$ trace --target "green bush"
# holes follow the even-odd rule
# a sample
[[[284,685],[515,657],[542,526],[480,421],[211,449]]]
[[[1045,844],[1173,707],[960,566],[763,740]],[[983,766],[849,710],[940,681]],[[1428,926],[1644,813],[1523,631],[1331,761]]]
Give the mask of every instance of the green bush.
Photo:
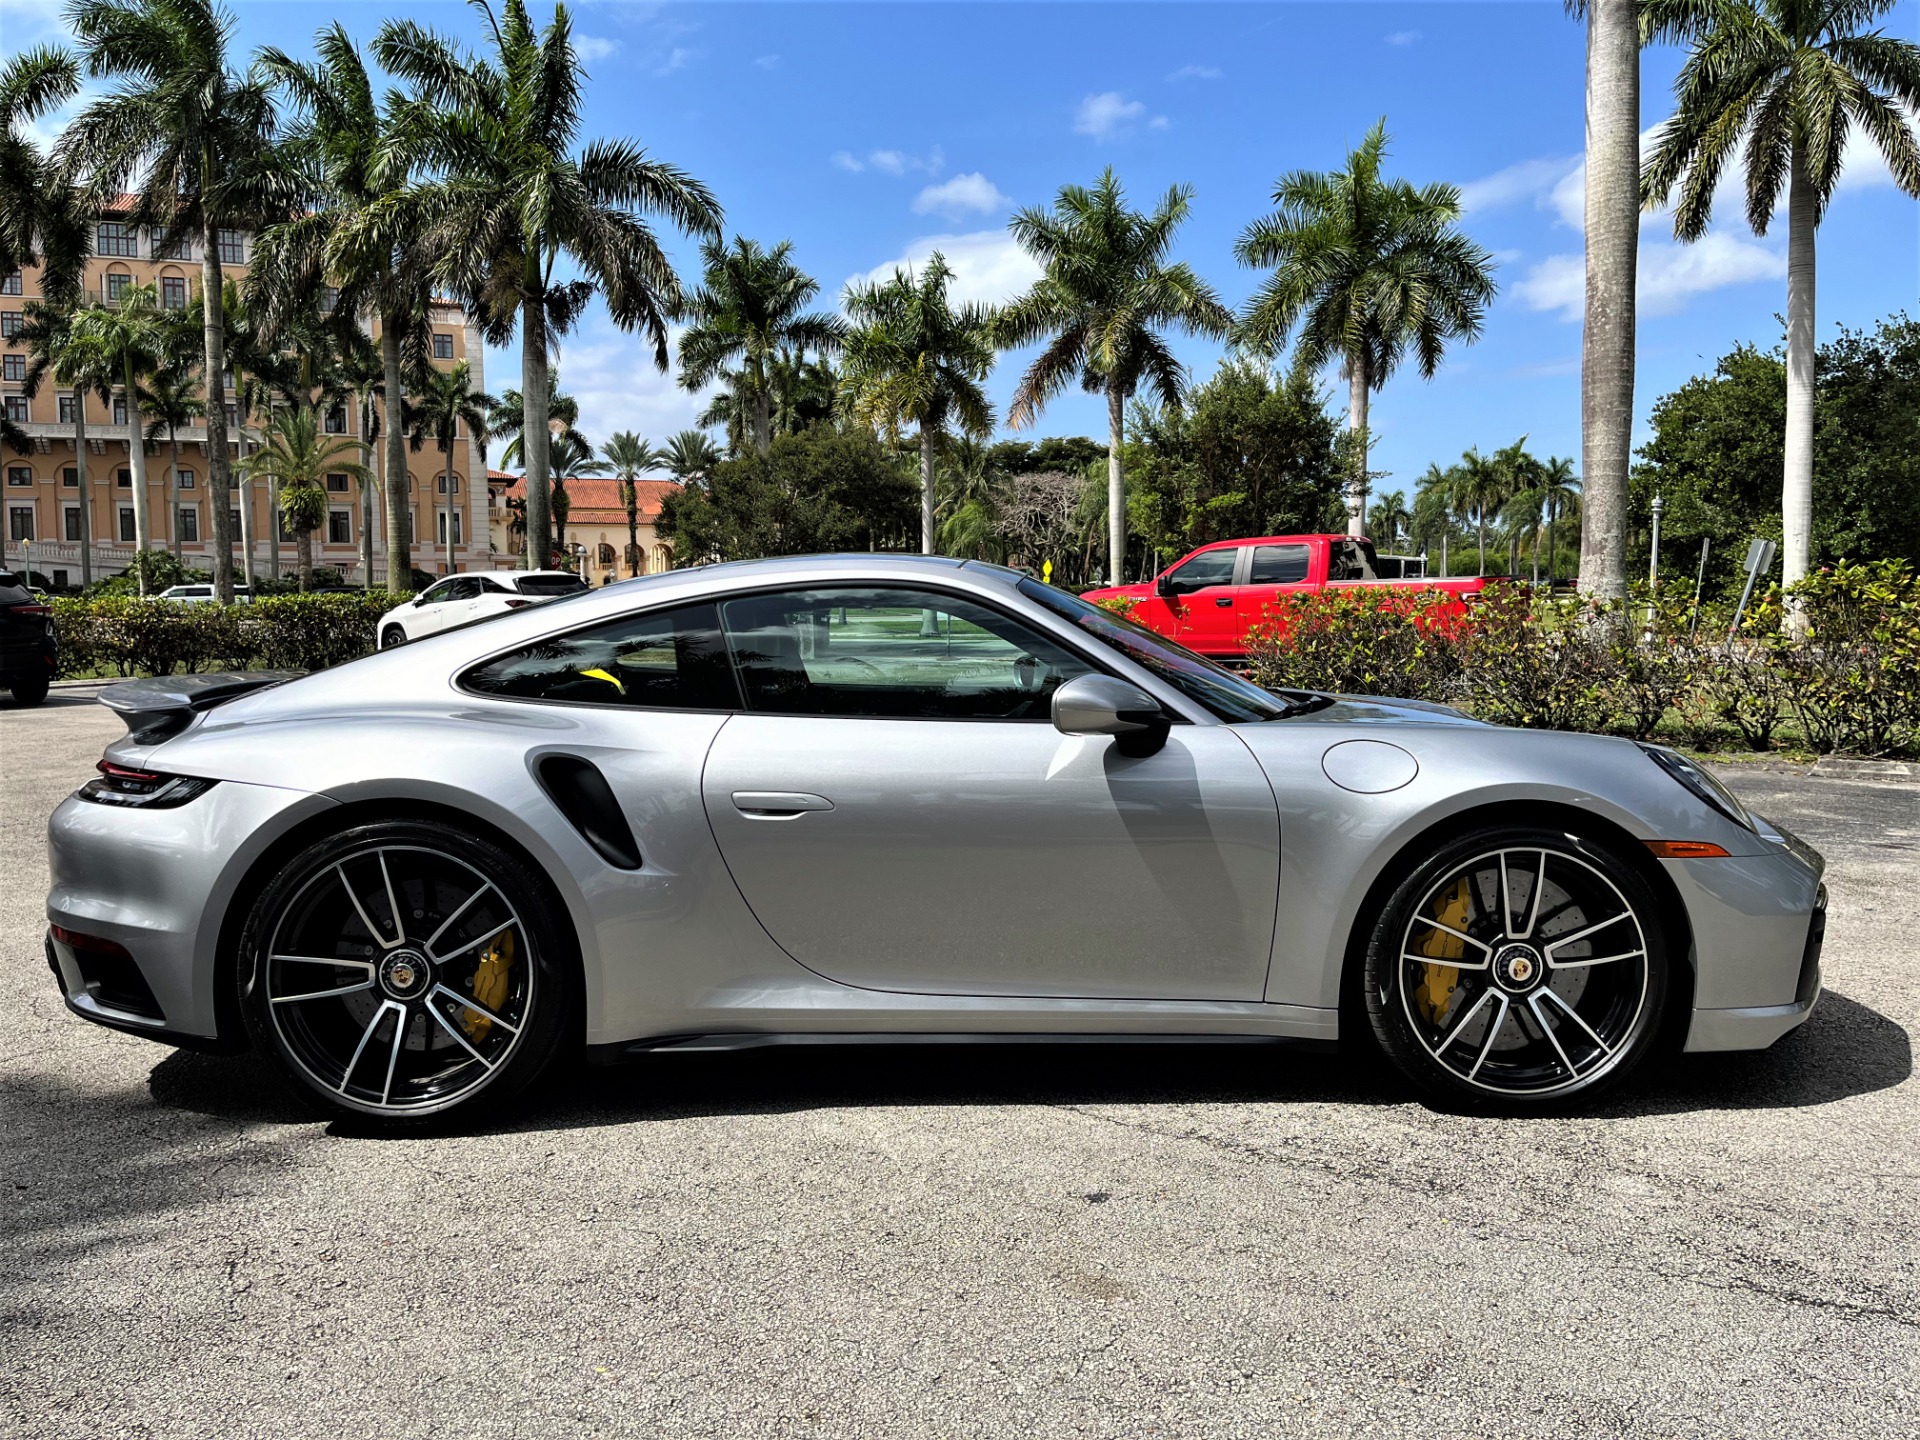
[[[126,677],[253,667],[318,670],[372,653],[377,619],[404,597],[381,591],[370,595],[348,594],[269,596],[244,605],[171,602],[112,594],[53,601],[54,622],[62,675],[113,674]]]
[[[1458,683],[1459,663],[1457,635],[1463,617],[1452,598],[1429,590],[1355,590],[1287,595],[1248,634],[1250,675],[1262,686],[1444,700]]]
[[[254,637],[260,659],[268,669],[320,670],[371,654],[376,647],[375,628],[380,617],[392,608],[398,598],[384,591],[370,594],[286,595],[259,598],[244,610],[243,625]]]
[[[1569,730],[1609,730],[1618,715],[1620,684],[1616,671],[1627,621],[1619,608],[1534,594],[1520,586],[1491,586],[1472,608],[1459,637],[1460,668],[1455,700],[1480,718],[1513,726]]]
[[[1811,574],[1792,588],[1787,597],[1805,625],[1799,635],[1789,626],[1768,636],[1769,662],[1785,676],[1784,699],[1811,750],[1876,755],[1913,748],[1920,729],[1920,579],[1900,559],[1854,565],[1844,562]]]

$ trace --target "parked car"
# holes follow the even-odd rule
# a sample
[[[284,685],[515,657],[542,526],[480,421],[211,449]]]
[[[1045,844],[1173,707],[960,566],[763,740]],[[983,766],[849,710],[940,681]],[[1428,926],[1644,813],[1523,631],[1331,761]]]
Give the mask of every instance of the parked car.
[[[1151,584],[1112,587],[1086,593],[1088,601],[1123,598],[1133,602],[1130,619],[1215,660],[1238,661],[1245,657],[1249,630],[1267,619],[1276,601],[1288,595],[1354,587],[1385,587],[1446,593],[1462,600],[1481,591],[1492,577],[1427,578],[1418,557],[1377,557],[1369,540],[1341,535],[1285,535],[1215,542],[1195,550],[1161,572]]]
[[[567,595],[578,594],[590,588],[571,571],[541,570],[458,574],[444,578],[383,615],[377,636],[383,650],[450,628]]]
[[[164,600],[191,603],[212,603],[218,598],[215,586],[209,582],[176,584],[161,592],[157,598]],[[252,603],[253,593],[248,585],[237,583],[232,587],[235,603]]]
[[[20,578],[9,572],[0,571],[0,686],[7,687],[18,705],[33,706],[44,701],[57,664],[57,654],[51,607],[44,595],[29,588]]]
[[[1824,902],[1820,858],[1678,752],[1614,737],[1492,727],[1440,706],[1267,691],[1081,598],[996,566],[934,557],[861,555],[758,561],[666,572],[512,613],[302,678],[253,672],[140,679],[102,692],[129,730],[50,822],[49,952],[69,1007],[85,1019],[182,1046],[260,1049],[305,1093],[331,1110],[396,1121],[457,1109],[485,1116],[578,1043],[598,1057],[811,1040],[1009,1038],[1376,1040],[1416,1084],[1441,1099],[1534,1110],[1599,1092],[1671,1038],[1693,1051],[1762,1049],[1806,1019],[1817,999]]]

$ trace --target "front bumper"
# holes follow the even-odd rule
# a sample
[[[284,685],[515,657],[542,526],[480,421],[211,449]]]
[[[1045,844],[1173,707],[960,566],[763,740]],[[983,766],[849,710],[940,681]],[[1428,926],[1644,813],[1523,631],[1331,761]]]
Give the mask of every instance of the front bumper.
[[[106,947],[92,952],[48,934],[48,958],[70,1010],[91,1021],[175,1044],[234,1044],[241,1039],[230,1019],[223,1029],[218,987],[222,930],[236,902],[248,901],[241,884],[272,843],[306,818],[334,807],[325,797],[277,787],[223,782],[178,809],[147,810],[108,806],[69,797],[48,822],[51,885],[45,910],[52,927],[123,950],[127,961],[116,961]]]

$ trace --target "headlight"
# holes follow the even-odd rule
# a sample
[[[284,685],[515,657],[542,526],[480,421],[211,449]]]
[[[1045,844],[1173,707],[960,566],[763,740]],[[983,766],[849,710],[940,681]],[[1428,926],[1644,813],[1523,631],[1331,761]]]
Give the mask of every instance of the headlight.
[[[1752,819],[1740,801],[1726,785],[1708,770],[1679,752],[1664,746],[1641,744],[1640,748],[1652,760],[1689,791],[1742,828],[1753,831],[1755,827]]]

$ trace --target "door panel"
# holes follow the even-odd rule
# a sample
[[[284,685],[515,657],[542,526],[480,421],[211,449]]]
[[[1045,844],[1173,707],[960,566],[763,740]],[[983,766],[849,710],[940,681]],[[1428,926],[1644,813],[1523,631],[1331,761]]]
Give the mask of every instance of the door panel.
[[[1168,601],[1176,622],[1172,637],[1190,648],[1205,653],[1236,648],[1235,604],[1235,580],[1242,552],[1239,548],[1221,548],[1197,553],[1172,570],[1170,578],[1182,591]]]
[[[707,813],[732,874],[760,921],[789,954],[825,977],[870,989],[949,994],[1257,1000],[1262,996],[1272,941],[1279,861],[1278,820],[1271,789],[1243,743],[1226,727],[1177,726],[1159,755],[1125,759],[1106,737],[1065,737],[1045,723],[742,715],[721,730],[709,755],[702,785]]]

